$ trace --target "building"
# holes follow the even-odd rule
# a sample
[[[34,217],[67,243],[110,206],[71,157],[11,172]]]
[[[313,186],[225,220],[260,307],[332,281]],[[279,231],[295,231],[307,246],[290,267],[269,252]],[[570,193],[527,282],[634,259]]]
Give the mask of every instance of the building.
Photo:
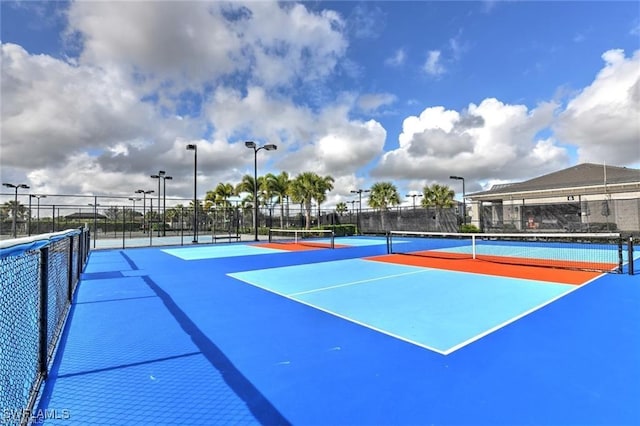
[[[583,231],[588,232],[615,231],[640,233],[640,170],[630,168],[588,163],[584,163],[572,167],[518,183],[495,185],[488,191],[467,194],[466,198],[471,202],[472,223],[485,232],[498,231],[532,231]]]

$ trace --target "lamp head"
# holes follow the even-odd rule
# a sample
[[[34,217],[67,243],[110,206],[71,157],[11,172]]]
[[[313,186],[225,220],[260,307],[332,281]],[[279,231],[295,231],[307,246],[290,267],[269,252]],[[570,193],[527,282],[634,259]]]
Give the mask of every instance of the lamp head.
[[[171,180],[174,178],[171,176],[165,176],[164,179],[167,180]]]
[[[193,144],[188,144],[187,146],[186,144],[186,149],[189,150],[197,150],[197,145]]]
[[[277,150],[277,145],[273,144],[268,144],[263,147],[268,151],[275,150]]]
[[[160,170],[158,174],[159,176],[163,176],[167,173],[163,170]]]
[[[161,177],[158,175],[150,175],[150,177],[155,179],[159,179]]]
[[[450,176],[450,179],[462,180],[465,178],[458,176],[452,176],[454,175]]]
[[[253,141],[245,141],[245,145],[248,149],[249,148],[255,149],[256,147],[256,143]]]
[[[16,188],[14,187],[16,186],[10,183],[3,183],[2,185],[6,187],[12,188]]]

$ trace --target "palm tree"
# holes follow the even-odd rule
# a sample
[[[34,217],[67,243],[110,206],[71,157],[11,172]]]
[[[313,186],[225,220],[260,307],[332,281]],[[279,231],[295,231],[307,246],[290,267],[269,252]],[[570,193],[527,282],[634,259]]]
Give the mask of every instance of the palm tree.
[[[4,203],[2,207],[8,213],[6,217],[13,217],[15,211],[16,219],[19,220],[24,220],[25,216],[28,215],[29,209],[19,201],[17,203],[13,200]]]
[[[338,202],[336,205],[335,209],[336,213],[340,215],[341,216],[345,213],[346,213],[348,209],[346,203],[344,202]]]
[[[251,209],[253,216],[254,190],[256,189],[254,177],[246,173],[242,178],[241,182],[236,185],[235,190],[235,194],[248,193],[241,201],[242,209],[244,213],[247,209]]]
[[[435,221],[436,219],[436,229],[440,229],[440,218],[443,208],[452,208],[455,204],[454,198],[456,193],[451,188],[445,185],[433,184],[434,185],[424,187],[423,192],[422,207],[434,207],[436,210]]]
[[[304,172],[296,176],[297,177],[290,183],[290,194],[293,201],[297,203],[301,203],[305,211],[306,229],[310,229],[311,219],[311,213],[312,201],[316,192],[316,181],[319,176],[313,172]]]
[[[378,182],[373,184],[368,201],[369,206],[380,210],[381,218],[381,225],[383,229],[385,228],[384,221],[385,213],[390,206],[399,205],[400,203],[400,198],[396,186],[390,182]]]
[[[180,213],[182,206],[180,203],[175,206],[167,209],[165,214],[167,219],[171,225],[170,224],[171,229],[175,229],[175,222],[177,218],[180,218]]]
[[[3,211],[7,212],[6,217],[13,217],[15,213],[15,221],[12,222],[12,233],[15,233],[15,229],[13,229],[14,224],[15,226],[16,221],[20,221],[24,220],[25,216],[30,215],[29,209],[26,207],[19,201],[17,203],[13,200],[4,203],[2,207]],[[3,218],[6,214],[2,214]]]
[[[322,202],[326,201],[326,192],[331,191],[333,188],[334,178],[330,176],[326,176],[322,177],[318,175],[315,183],[316,191],[314,198],[316,199],[318,206],[318,224],[320,227],[320,221],[321,213],[320,206]]]
[[[284,206],[283,199],[288,196],[289,189],[291,181],[287,172],[283,171],[278,175],[275,175],[270,173],[266,175],[265,179],[265,183],[269,191],[269,193],[278,197],[278,202],[280,205],[280,227],[283,228],[284,226]]]

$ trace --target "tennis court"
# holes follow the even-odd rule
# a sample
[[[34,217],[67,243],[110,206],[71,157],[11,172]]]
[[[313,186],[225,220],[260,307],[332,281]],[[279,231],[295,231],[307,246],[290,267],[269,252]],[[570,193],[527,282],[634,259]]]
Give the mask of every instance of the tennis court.
[[[93,251],[83,275],[50,377],[40,401],[40,409],[69,409],[70,419],[49,419],[45,423],[112,424],[318,424],[323,425],[426,424],[639,424],[640,412],[636,402],[640,396],[640,283],[635,275],[498,263],[477,259],[421,255],[425,247],[404,235],[392,243],[408,253],[390,252],[386,237],[335,238],[335,250],[316,245],[310,250],[265,247],[262,243]],[[437,250],[460,254],[461,244],[455,241]],[[597,255],[596,263],[610,254]]]

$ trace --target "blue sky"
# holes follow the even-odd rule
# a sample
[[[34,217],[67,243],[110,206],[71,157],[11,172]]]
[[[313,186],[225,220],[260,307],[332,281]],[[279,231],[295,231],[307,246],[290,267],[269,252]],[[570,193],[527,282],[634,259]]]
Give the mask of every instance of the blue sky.
[[[2,132],[0,159],[2,182],[28,183],[34,192],[51,193],[132,195],[136,189],[153,185],[149,175],[163,169],[175,178],[167,188],[167,196],[190,198],[193,154],[184,150],[187,143],[198,143],[200,196],[220,182],[238,183],[244,174],[253,172],[253,154],[244,147],[244,140],[278,144],[277,152],[259,152],[259,174],[312,171],[337,179],[327,204],[351,199],[350,189],[366,188],[379,181],[393,181],[402,195],[436,182],[458,188],[448,175],[464,175],[468,192],[479,191],[495,183],[523,180],[583,162],[635,167],[640,166],[640,8],[637,2],[283,2],[68,2],[2,1]]]

